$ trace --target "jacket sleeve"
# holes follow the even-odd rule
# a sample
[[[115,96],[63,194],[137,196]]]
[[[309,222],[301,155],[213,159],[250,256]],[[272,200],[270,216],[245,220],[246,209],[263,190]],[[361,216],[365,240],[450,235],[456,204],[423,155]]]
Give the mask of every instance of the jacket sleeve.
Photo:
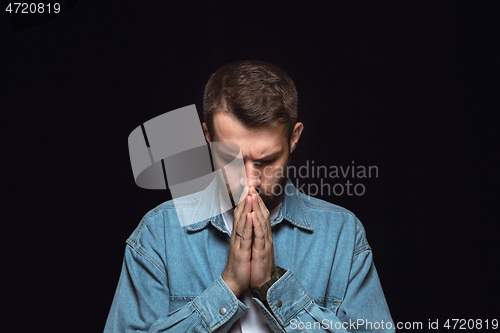
[[[349,280],[344,298],[341,304],[335,311],[318,305],[294,276],[292,272],[288,271],[268,289],[267,299],[268,309],[257,299],[253,298],[260,310],[265,316],[267,321],[273,332],[395,332],[395,326],[392,320],[378,276],[372,258],[372,251],[363,235],[365,230],[361,229],[356,238],[357,245],[353,253],[349,276]]]
[[[138,244],[128,239],[120,277],[113,301],[104,330],[105,333],[119,332],[227,332],[231,327],[248,309],[248,305],[239,301],[219,276],[205,291],[189,303],[173,312],[169,311],[169,298],[168,279],[166,271],[157,259]]]

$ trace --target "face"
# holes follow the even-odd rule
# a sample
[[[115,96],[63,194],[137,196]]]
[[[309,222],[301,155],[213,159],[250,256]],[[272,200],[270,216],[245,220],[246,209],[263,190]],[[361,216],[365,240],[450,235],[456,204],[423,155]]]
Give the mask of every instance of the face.
[[[210,137],[205,122],[203,126],[207,142],[224,142],[236,144],[241,150],[244,168],[227,172],[227,179],[230,186],[228,190],[250,186],[256,187],[268,209],[272,209],[282,202],[286,180],[286,168],[290,158],[290,154],[295,148],[303,128],[301,123],[296,123],[289,142],[285,134],[285,124],[267,126],[255,129],[249,129],[224,112],[216,112],[213,117],[214,131],[214,137]],[[228,160],[236,154],[230,145],[218,145],[217,151],[213,151],[214,163],[219,166],[227,164]]]

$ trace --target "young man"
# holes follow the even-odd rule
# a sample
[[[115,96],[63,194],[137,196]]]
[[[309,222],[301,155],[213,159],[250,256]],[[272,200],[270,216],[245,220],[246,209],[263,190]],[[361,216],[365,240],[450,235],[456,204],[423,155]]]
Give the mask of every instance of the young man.
[[[297,119],[297,94],[293,82],[283,70],[269,63],[254,61],[241,61],[225,65],[212,75],[205,88],[203,129],[207,140],[212,147],[215,165],[222,165],[227,152],[223,145],[215,147],[214,142],[236,144],[242,152],[245,173],[244,177],[226,176],[227,190],[239,189],[240,200],[234,209],[219,209],[232,205],[210,189],[188,196],[183,205],[174,206],[170,200],[147,213],[128,241],[121,275],[104,332],[302,332],[393,331],[394,327],[372,259],[372,253],[362,225],[355,215],[345,209],[298,192],[287,178],[286,169],[304,127]],[[184,227],[180,226],[178,214],[219,211],[223,213]]]

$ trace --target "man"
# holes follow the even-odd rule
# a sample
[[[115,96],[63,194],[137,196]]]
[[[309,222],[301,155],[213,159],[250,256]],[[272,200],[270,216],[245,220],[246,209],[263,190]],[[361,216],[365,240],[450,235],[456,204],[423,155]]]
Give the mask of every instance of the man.
[[[241,61],[225,65],[212,75],[205,88],[203,128],[206,140],[212,145],[215,166],[223,164],[227,146],[214,146],[215,142],[235,144],[241,149],[246,177],[226,176],[227,190],[239,188],[242,193],[236,207],[209,189],[186,197],[183,204],[174,206],[171,201],[162,204],[148,213],[128,240],[121,275],[105,328],[106,332],[299,332],[392,331],[394,327],[372,259],[372,253],[362,225],[354,214],[338,206],[306,196],[296,190],[286,176],[286,168],[304,127],[297,119],[297,94],[293,82],[283,70],[269,63],[254,61]],[[180,226],[178,215],[215,211],[223,213],[184,227]]]

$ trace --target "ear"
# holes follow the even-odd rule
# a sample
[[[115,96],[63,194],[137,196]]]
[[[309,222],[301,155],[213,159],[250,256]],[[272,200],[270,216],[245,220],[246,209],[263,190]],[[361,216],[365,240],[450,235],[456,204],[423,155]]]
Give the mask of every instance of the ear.
[[[294,151],[299,140],[304,127],[304,125],[300,122],[299,122],[295,124],[295,125],[290,138],[290,153]]]
[[[202,125],[203,130],[205,137],[206,141],[209,143],[211,143],[212,142],[210,134],[207,127],[206,122],[203,122]]]

